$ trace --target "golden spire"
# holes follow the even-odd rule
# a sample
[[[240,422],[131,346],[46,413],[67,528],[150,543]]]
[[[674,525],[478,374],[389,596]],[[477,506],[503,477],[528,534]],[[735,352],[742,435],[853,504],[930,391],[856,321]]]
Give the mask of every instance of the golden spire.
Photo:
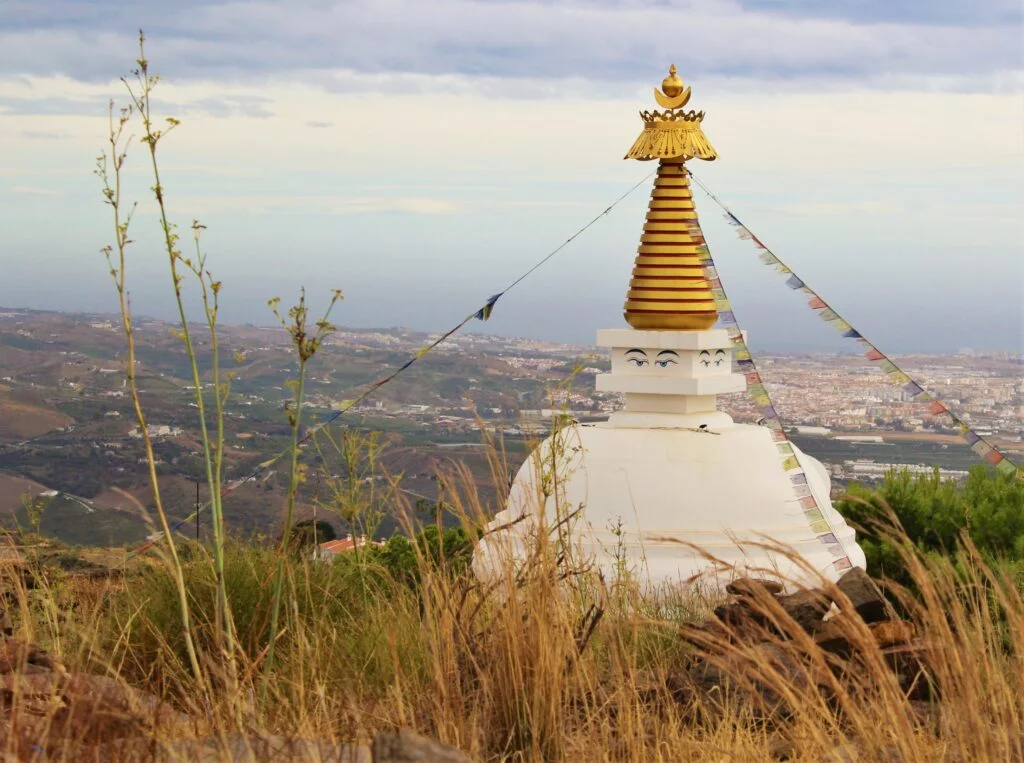
[[[704,275],[702,248],[704,241],[694,206],[685,161],[692,158],[712,160],[718,156],[701,129],[704,112],[681,111],[691,97],[690,87],[684,87],[672,64],[660,90],[653,91],[656,100],[666,111],[641,111],[645,126],[625,158],[643,160],[659,159],[659,166],[625,304],[625,319],[634,329],[701,330],[710,328],[717,319],[714,299]]]

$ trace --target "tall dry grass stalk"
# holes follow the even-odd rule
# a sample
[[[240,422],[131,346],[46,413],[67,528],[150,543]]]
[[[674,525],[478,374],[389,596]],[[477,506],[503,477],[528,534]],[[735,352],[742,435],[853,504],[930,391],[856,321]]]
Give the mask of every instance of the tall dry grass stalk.
[[[486,585],[430,548],[412,544],[417,582],[397,578],[384,556],[373,554],[326,563],[288,554],[275,665],[267,675],[267,701],[251,708],[246,729],[319,739],[362,740],[383,727],[406,726],[458,746],[481,760],[651,761],[769,760],[783,749],[791,760],[826,760],[840,748],[856,760],[1015,760],[1024,752],[1024,663],[1019,649],[1024,637],[1024,600],[1012,581],[984,562],[969,544],[954,558],[923,557],[894,529],[890,534],[911,573],[915,592],[891,586],[892,596],[925,647],[928,687],[903,686],[869,627],[848,612],[848,601],[830,585],[822,585],[841,605],[834,620],[853,649],[845,661],[824,650],[769,595],[753,602],[766,626],[745,638],[709,637],[699,649],[681,637],[681,627],[708,610],[709,602],[677,589],[643,590],[633,580],[602,580],[595,571],[569,566],[559,549],[557,528],[538,526],[524,558]],[[18,593],[16,609],[23,637],[51,646],[70,669],[100,669],[185,707],[193,686],[179,631],[175,630],[174,582],[165,567],[147,564],[130,573],[130,585],[103,594],[71,621],[57,625],[64,583]],[[264,591],[278,552],[258,545],[236,543],[225,549],[225,580],[237,622],[239,653],[237,681],[243,692],[257,689],[268,642],[270,611]],[[182,564],[201,652],[215,637],[216,580],[206,559],[192,550]],[[477,532],[492,509],[479,504],[469,472],[455,465],[441,477],[444,502],[468,531]],[[697,653],[729,679],[718,698],[689,701],[683,678]],[[417,530],[414,508],[396,492],[394,500],[410,535]],[[231,729],[230,714],[213,712],[207,730]],[[933,704],[906,698],[910,696],[937,695]]]

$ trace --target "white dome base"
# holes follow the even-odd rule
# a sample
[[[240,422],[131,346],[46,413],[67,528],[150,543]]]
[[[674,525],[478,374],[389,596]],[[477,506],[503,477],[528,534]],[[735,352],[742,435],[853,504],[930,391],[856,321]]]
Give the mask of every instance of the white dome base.
[[[497,528],[525,515],[526,519],[485,537],[475,550],[474,569],[480,578],[492,579],[506,559],[523,560],[531,535],[536,532],[539,506],[544,505],[546,527],[580,507],[571,534],[583,557],[602,568],[609,577],[625,570],[644,585],[686,584],[717,587],[746,572],[814,585],[816,573],[834,581],[843,572],[835,567],[837,546],[826,546],[808,524],[768,428],[715,421],[705,430],[622,426],[626,422],[571,426],[544,441],[518,472],[506,508],[488,527]],[[829,475],[821,463],[794,448],[816,502],[853,566],[865,566],[864,554],[855,541],[854,532],[831,506]],[[784,555],[763,547],[772,543],[787,547],[815,572],[809,572]],[[719,570],[706,554],[726,564],[728,568]]]

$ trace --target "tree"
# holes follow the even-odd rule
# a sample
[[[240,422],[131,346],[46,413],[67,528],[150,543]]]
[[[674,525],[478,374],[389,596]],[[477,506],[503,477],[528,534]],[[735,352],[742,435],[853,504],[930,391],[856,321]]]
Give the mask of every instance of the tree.
[[[292,529],[290,546],[297,550],[315,547],[321,543],[337,539],[337,534],[333,526],[328,522],[321,520],[305,520],[296,523]]]

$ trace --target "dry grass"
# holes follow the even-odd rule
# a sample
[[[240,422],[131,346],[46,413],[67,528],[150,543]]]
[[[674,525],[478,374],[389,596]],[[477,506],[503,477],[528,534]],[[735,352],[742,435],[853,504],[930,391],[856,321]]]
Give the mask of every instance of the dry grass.
[[[452,570],[417,556],[418,585],[399,582],[382,566],[368,561],[327,564],[290,560],[281,637],[265,703],[257,699],[267,635],[267,591],[275,553],[255,545],[233,545],[227,553],[226,570],[239,641],[237,681],[221,674],[228,661],[212,653],[214,589],[210,559],[193,547],[185,567],[200,648],[214,688],[212,701],[204,702],[181,649],[173,583],[159,560],[149,560],[126,579],[82,584],[58,575],[42,576],[31,591],[18,579],[6,583],[20,638],[46,646],[71,672],[94,672],[151,692],[195,719],[184,726],[142,730],[153,739],[238,730],[297,737],[345,741],[365,739],[384,727],[405,726],[459,747],[481,760],[550,760],[587,761],[769,760],[787,749],[791,760],[823,761],[844,745],[859,760],[1019,760],[1024,753],[1024,603],[1018,590],[968,550],[954,559],[920,558],[908,543],[900,544],[918,592],[895,592],[927,651],[930,676],[941,699],[925,714],[922,703],[909,701],[866,625],[854,617],[839,617],[856,652],[846,664],[821,649],[768,597],[756,604],[774,625],[750,640],[709,639],[703,652],[733,678],[720,702],[681,702],[681,678],[696,651],[679,637],[679,628],[707,609],[707,603],[670,590],[646,596],[624,581],[605,581],[570,564],[554,533],[540,532],[531,560],[485,589],[466,571]],[[50,755],[76,757],[83,747],[55,739]],[[473,527],[482,509],[471,501],[454,509]],[[765,640],[783,652],[782,663],[763,645]],[[18,753],[9,734],[7,753]]]

